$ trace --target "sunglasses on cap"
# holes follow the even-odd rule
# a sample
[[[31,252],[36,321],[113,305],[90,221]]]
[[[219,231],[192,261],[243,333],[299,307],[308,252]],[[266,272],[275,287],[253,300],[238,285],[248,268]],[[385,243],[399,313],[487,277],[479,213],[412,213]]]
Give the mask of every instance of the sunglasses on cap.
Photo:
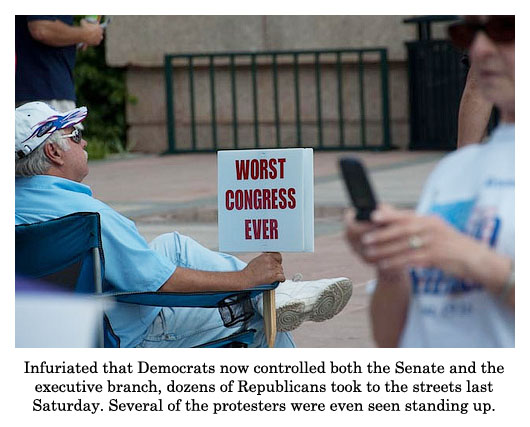
[[[457,47],[465,50],[470,47],[479,31],[483,31],[493,41],[499,43],[509,43],[515,40],[515,15],[496,15],[489,18],[487,22],[482,23],[477,21],[464,21],[453,24],[448,27],[448,34],[453,44]]]
[[[62,134],[61,139],[66,138],[71,138],[74,142],[78,144],[81,143],[82,139],[82,131],[77,128],[75,128],[71,134],[63,135]]]

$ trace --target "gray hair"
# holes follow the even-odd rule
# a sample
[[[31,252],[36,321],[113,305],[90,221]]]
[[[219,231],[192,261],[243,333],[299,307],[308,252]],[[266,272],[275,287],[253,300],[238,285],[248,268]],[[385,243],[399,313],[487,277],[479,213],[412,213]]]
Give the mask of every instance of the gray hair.
[[[67,141],[61,138],[63,131],[61,130],[53,133],[40,145],[27,156],[21,159],[15,160],[15,176],[22,176],[27,177],[46,174],[52,164],[46,156],[44,150],[45,144],[56,144],[62,151],[67,151],[71,148]]]

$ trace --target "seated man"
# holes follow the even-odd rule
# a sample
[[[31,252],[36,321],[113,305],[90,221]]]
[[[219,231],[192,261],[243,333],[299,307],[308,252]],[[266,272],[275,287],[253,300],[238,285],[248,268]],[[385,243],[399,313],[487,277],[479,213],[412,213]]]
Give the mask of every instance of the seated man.
[[[306,282],[285,281],[280,253],[264,253],[250,261],[248,265],[233,256],[208,250],[193,240],[176,232],[158,237],[148,246],[132,222],[92,196],[90,188],[80,183],[88,173],[86,143],[75,126],[86,118],[87,107],[78,108],[66,113],[59,113],[43,102],[32,102],[16,108],[15,153],[15,189],[16,199],[15,224],[40,222],[78,212],[99,212],[101,219],[101,235],[106,267],[104,290],[120,291],[140,291],[189,292],[238,290],[276,281],[284,282],[277,288],[278,324],[277,347],[293,347],[294,343],[288,331],[297,327],[305,320],[321,321],[331,318],[343,309],[352,294],[351,280],[343,278]],[[217,309],[164,308],[119,304],[107,313],[113,329],[119,338],[121,347],[190,347],[230,335],[232,331],[226,328]],[[255,314],[249,326],[257,330],[253,347],[266,346],[262,317]],[[257,298],[253,303],[260,312],[262,303]]]

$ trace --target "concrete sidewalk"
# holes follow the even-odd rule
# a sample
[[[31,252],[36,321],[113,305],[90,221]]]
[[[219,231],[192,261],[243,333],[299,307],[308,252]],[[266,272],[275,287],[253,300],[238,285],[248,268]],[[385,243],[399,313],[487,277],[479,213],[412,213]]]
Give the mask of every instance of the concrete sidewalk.
[[[384,202],[407,208],[414,208],[426,178],[443,154],[438,152],[416,152],[393,151],[377,153],[328,152],[314,152],[315,187],[315,253],[284,253],[284,273],[289,277],[300,271],[306,279],[345,276],[350,277],[354,283],[354,292],[351,300],[342,313],[332,320],[322,323],[306,323],[293,333],[299,347],[373,347],[367,315],[368,298],[363,284],[374,276],[373,269],[359,262],[353,255],[343,239],[342,214],[349,204],[337,167],[338,158],[344,155],[354,155],[363,159],[368,168],[379,199]],[[210,249],[217,249],[217,154],[187,154],[168,156],[149,156],[133,155],[101,161],[90,162],[90,173],[84,182],[91,187],[96,197],[135,221],[140,231],[148,241],[160,234],[175,230],[192,237]],[[237,254],[246,262],[256,254]]]

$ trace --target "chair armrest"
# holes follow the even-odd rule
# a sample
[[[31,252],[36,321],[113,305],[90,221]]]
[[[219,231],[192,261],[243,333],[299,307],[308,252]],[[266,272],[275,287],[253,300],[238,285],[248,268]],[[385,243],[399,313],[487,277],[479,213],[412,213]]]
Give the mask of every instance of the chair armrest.
[[[260,285],[240,291],[210,292],[187,293],[167,292],[135,292],[113,293],[106,293],[105,296],[111,297],[118,302],[123,303],[163,307],[192,307],[215,308],[223,305],[226,300],[236,297],[241,298],[253,298],[267,290],[275,289],[279,284],[279,282],[275,282],[267,285]]]

